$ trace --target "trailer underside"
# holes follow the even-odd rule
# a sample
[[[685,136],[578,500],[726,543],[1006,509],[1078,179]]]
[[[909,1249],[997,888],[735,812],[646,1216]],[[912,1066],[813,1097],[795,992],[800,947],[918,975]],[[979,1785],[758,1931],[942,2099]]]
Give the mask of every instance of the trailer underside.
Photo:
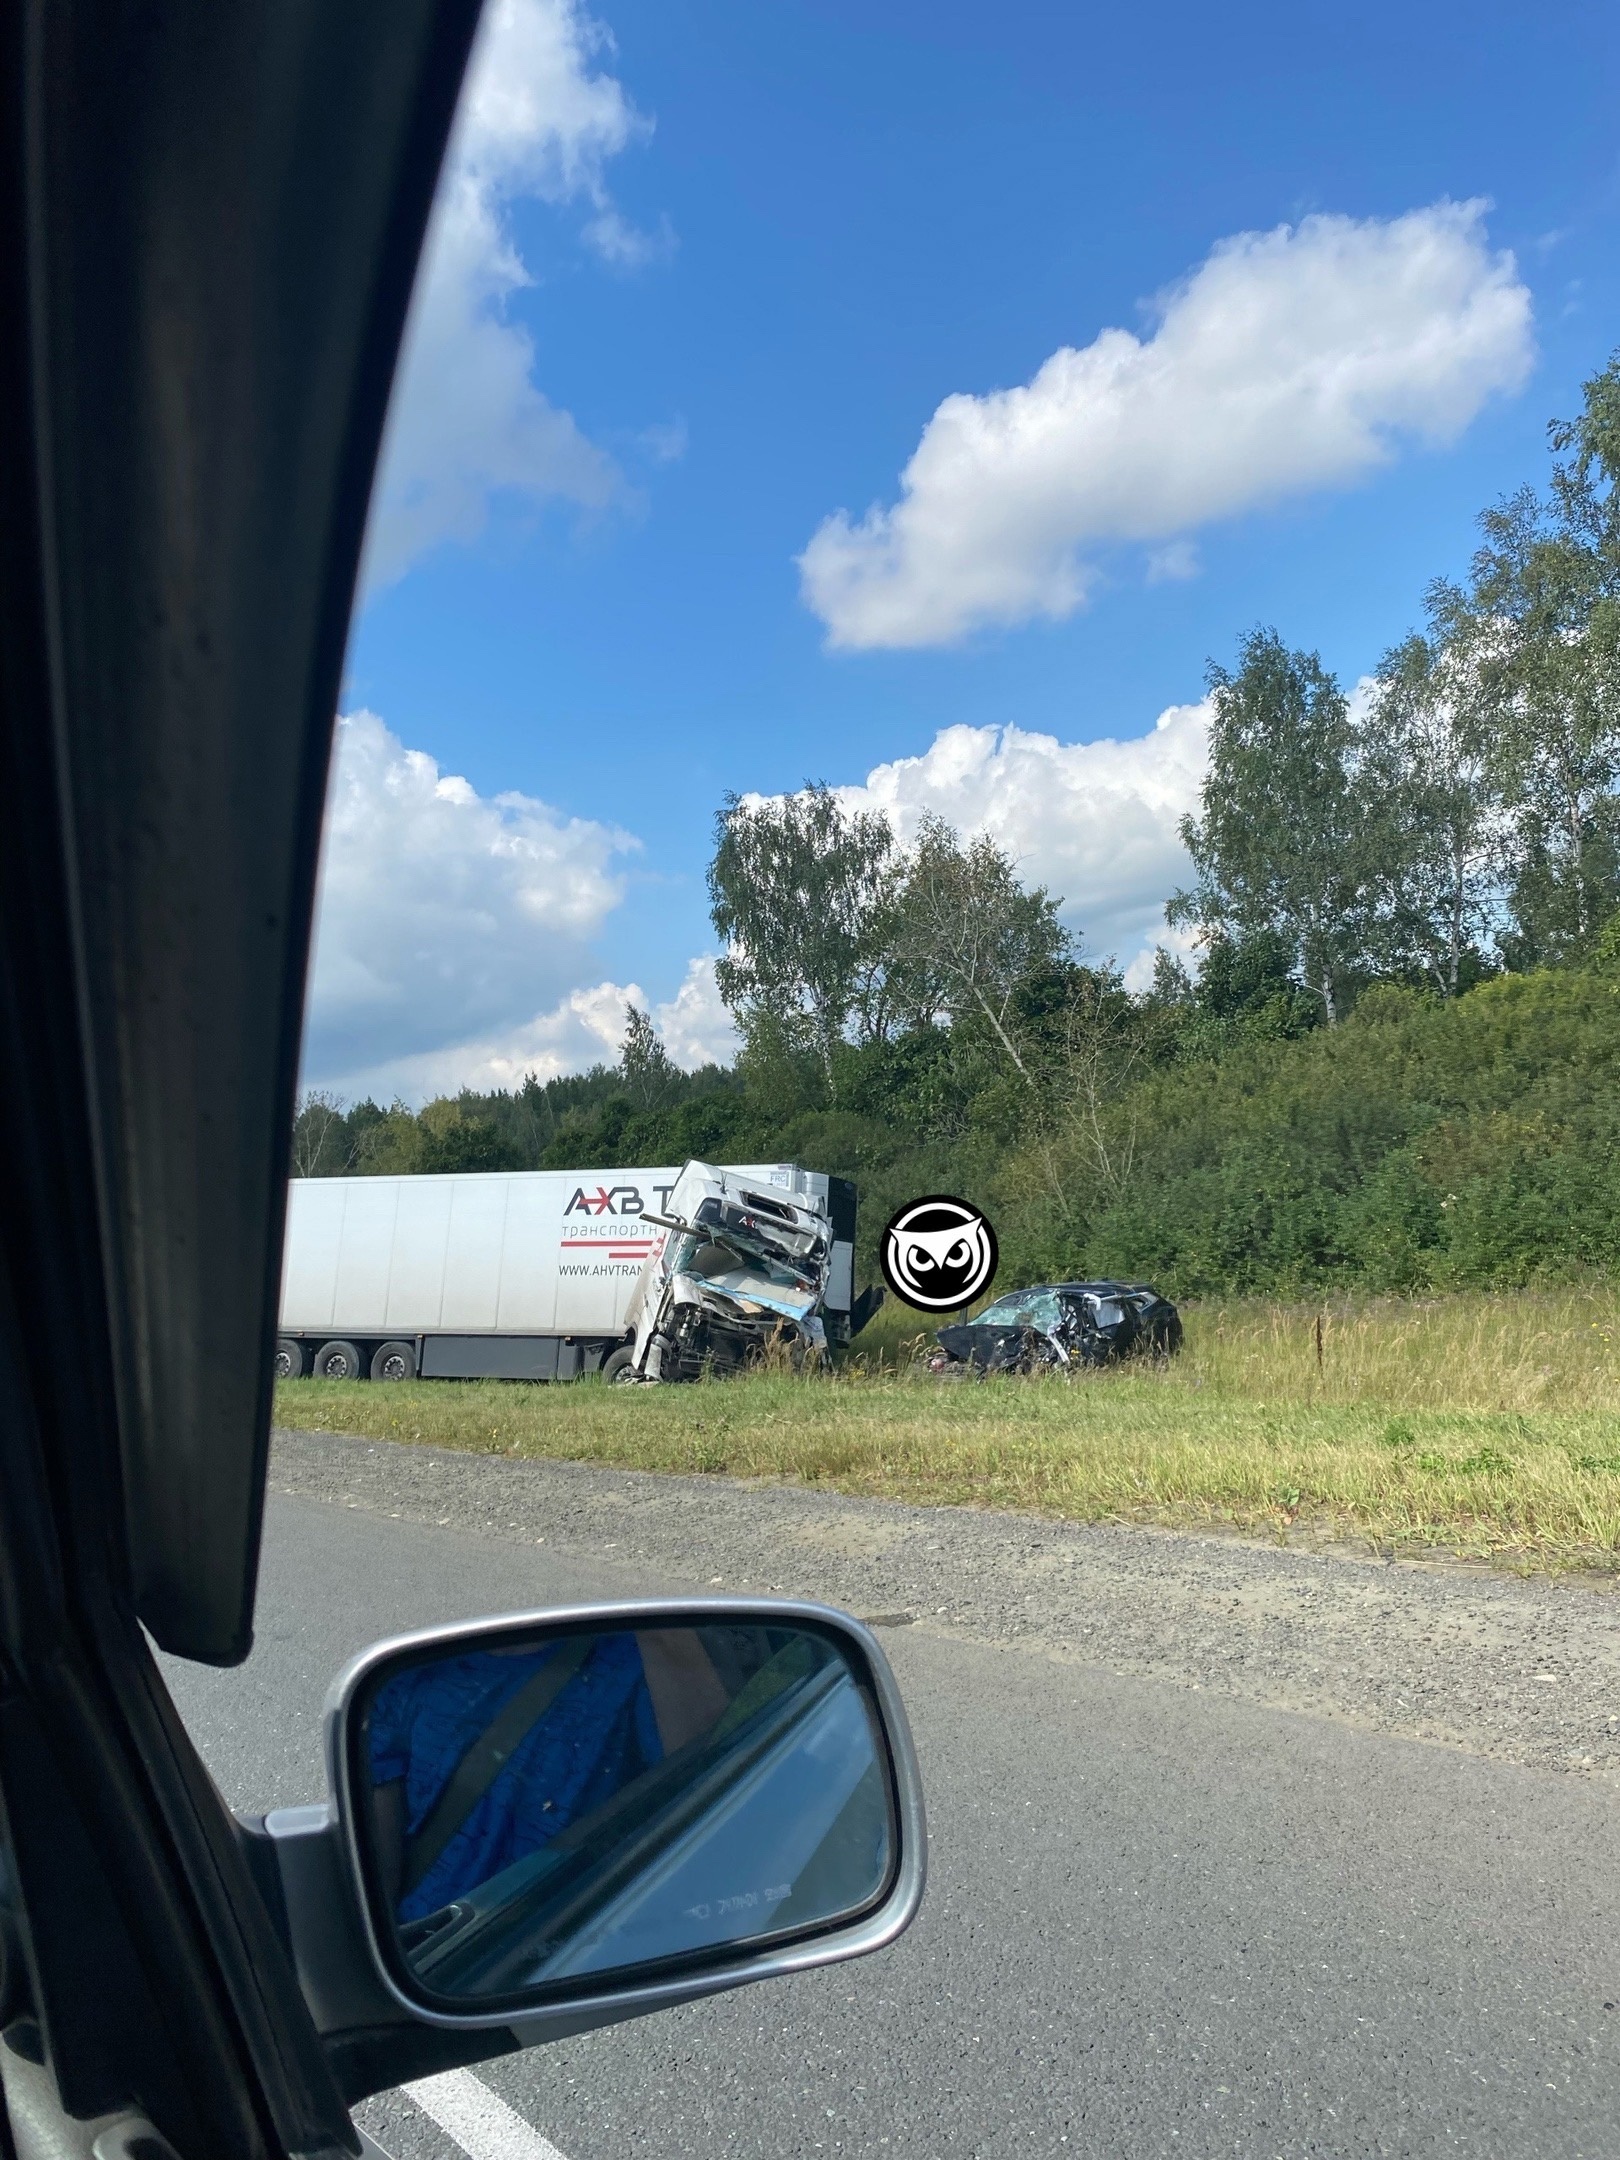
[[[600,1370],[607,1357],[626,1339],[622,1334],[431,1333],[389,1336],[373,1328],[339,1335],[293,1330],[277,1334],[277,1378],[318,1377],[353,1379],[404,1380],[413,1378],[496,1379],[533,1382],[569,1381]]]

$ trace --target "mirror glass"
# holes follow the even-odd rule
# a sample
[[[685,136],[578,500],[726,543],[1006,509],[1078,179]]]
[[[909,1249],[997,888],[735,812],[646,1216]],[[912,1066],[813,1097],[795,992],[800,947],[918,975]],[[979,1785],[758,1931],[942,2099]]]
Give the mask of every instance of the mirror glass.
[[[390,1916],[399,1957],[420,1990],[464,2005],[549,1996],[572,1981],[754,1944],[853,1918],[887,1890],[896,1847],[888,1755],[855,1650],[835,1634],[796,1624],[619,1628],[522,1636],[493,1631],[380,1667],[354,1704],[347,1742],[375,1906]]]

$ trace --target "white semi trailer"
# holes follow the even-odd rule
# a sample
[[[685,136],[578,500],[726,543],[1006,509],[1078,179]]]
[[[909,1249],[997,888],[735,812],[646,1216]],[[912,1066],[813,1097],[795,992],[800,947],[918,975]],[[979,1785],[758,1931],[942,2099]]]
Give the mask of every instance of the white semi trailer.
[[[566,1379],[595,1371],[628,1338],[627,1311],[644,1264],[669,1233],[642,1217],[662,1212],[681,1172],[672,1168],[293,1179],[290,1187],[275,1368],[279,1376]],[[830,1341],[848,1340],[878,1299],[855,1300],[853,1279],[856,1196],[852,1182],[788,1164],[727,1166],[729,1171],[827,1216],[832,1248],[822,1313]]]

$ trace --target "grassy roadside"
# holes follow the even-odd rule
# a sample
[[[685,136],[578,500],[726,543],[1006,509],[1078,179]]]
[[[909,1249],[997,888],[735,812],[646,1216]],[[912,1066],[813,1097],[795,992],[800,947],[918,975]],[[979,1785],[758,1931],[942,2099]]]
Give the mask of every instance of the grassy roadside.
[[[670,1389],[292,1382],[277,1390],[278,1423],[491,1453],[558,1458],[649,1470],[768,1478],[909,1501],[1022,1509],[1074,1519],[1224,1525],[1242,1530],[1355,1538],[1401,1549],[1437,1548],[1526,1567],[1620,1566],[1620,1295],[1607,1292],[1362,1304],[1327,1310],[1239,1303],[1189,1312],[1187,1352],[1164,1371],[1120,1371],[1083,1379],[944,1384],[905,1368],[903,1322],[862,1343],[862,1356],[831,1376],[763,1374],[736,1381]]]

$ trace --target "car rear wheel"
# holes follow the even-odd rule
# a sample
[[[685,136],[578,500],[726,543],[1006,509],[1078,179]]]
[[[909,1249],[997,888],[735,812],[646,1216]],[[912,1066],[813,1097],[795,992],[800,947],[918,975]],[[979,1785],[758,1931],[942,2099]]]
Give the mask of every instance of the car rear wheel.
[[[308,1349],[304,1344],[292,1338],[279,1338],[276,1343],[272,1361],[273,1372],[276,1380],[283,1380],[304,1377],[309,1371]]]
[[[370,1375],[373,1381],[399,1382],[414,1379],[417,1371],[416,1355],[412,1344],[401,1341],[389,1341],[381,1345],[371,1360]]]
[[[314,1372],[316,1377],[333,1380],[355,1380],[364,1376],[365,1368],[360,1352],[354,1344],[341,1340],[334,1340],[323,1345],[315,1355]]]
[[[638,1378],[633,1366],[634,1350],[632,1345],[621,1345],[612,1351],[604,1362],[601,1371],[603,1381],[609,1384],[629,1384]]]

